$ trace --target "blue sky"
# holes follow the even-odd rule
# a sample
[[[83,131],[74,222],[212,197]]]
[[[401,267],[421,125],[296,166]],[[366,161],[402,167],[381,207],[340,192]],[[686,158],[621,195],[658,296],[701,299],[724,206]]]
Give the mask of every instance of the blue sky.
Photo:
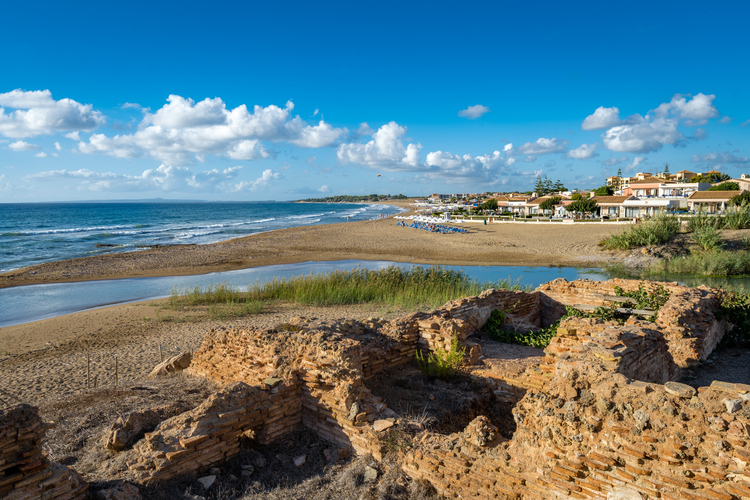
[[[746,27],[750,6],[744,2],[465,2],[440,4],[427,2],[41,2],[31,0],[4,4],[0,46],[0,202],[151,198],[226,200],[283,200],[336,194],[466,192],[529,190],[538,174],[561,180],[569,187],[594,188],[615,172],[662,171],[668,161],[671,171],[716,168],[734,176],[750,171],[750,102],[746,93],[750,72]]]

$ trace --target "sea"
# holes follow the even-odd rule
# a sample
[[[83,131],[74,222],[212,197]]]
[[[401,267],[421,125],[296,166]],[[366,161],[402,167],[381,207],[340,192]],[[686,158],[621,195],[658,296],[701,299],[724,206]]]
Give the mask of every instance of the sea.
[[[390,205],[374,204],[268,202],[149,202],[127,203],[112,202],[92,203],[75,203],[0,204],[0,273],[47,262],[110,253],[137,251],[144,248],[182,244],[206,244],[273,230],[293,227],[375,219],[405,210]]]

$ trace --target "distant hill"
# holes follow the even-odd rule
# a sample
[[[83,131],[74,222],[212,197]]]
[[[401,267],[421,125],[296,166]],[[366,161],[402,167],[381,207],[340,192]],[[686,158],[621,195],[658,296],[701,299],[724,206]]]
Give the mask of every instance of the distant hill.
[[[300,200],[302,202],[343,202],[345,203],[375,201],[382,201],[394,199],[406,199],[410,198],[402,194],[391,196],[390,194],[386,195],[378,194],[370,194],[368,195],[360,195],[356,196],[352,195],[340,195],[321,198],[311,198]]]

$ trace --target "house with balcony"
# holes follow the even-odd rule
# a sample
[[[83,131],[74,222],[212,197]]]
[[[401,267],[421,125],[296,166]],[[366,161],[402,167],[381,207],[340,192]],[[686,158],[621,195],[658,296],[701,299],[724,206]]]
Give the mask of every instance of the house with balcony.
[[[741,194],[744,190],[740,191],[701,191],[692,193],[687,199],[688,209],[695,212],[702,211],[708,213],[724,212],[729,205],[729,200],[735,196]]]

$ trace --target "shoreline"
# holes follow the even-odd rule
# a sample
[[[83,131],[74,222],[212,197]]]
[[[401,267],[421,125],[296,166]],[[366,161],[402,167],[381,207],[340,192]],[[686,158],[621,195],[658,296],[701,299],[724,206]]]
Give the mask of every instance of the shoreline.
[[[467,224],[468,234],[438,234],[400,226],[390,217],[381,219],[279,229],[203,245],[178,245],[121,253],[106,254],[45,263],[0,274],[0,289],[26,285],[146,277],[199,275],[273,265],[349,260],[381,260],[424,265],[451,265],[455,266],[486,265],[596,267],[619,259],[600,250],[598,244],[605,236],[621,230],[621,226],[587,224],[559,226],[543,224]],[[410,200],[390,200],[376,203],[406,208],[413,212]]]

